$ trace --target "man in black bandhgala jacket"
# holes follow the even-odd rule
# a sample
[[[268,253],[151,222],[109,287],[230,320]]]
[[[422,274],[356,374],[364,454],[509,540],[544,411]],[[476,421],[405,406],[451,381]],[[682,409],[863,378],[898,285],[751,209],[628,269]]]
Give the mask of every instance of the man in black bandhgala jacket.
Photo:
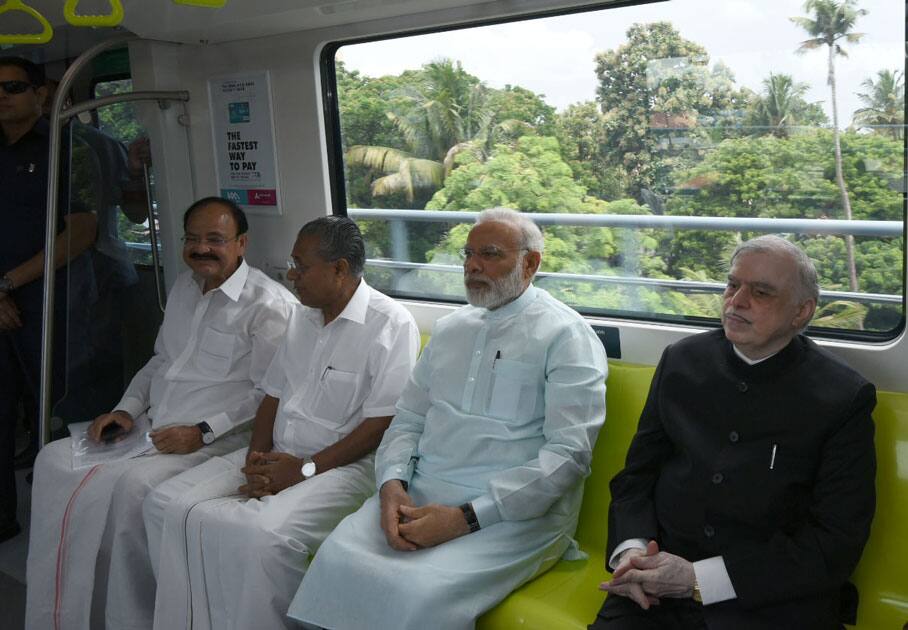
[[[740,245],[733,254],[722,314],[723,329],[695,335],[666,348],[658,367],[623,469],[612,481],[606,561],[614,577],[600,587],[610,593],[590,630],[638,628],[781,629],[840,629],[844,611],[854,608],[854,589],[847,583],[868,537],[875,504],[875,459],[872,415],[876,390],[864,378],[800,334],[813,316],[818,298],[817,272],[800,248],[779,237],[763,236]]]

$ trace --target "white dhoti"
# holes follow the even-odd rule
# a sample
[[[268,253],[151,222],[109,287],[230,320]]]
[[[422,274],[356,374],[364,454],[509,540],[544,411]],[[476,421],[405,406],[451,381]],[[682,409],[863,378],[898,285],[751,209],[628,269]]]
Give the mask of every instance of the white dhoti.
[[[551,567],[572,545],[571,535],[576,525],[576,512],[566,508],[574,501],[558,501],[544,517],[521,521],[504,521],[434,547],[410,552],[396,551],[388,545],[380,525],[380,499],[376,493],[361,509],[344,520],[326,540],[307,573],[289,609],[289,616],[302,622],[335,630],[386,630],[460,630],[474,628],[476,618],[499,602],[518,586]],[[457,505],[473,498],[475,491],[436,481],[429,483],[417,474],[408,491],[418,506],[433,500],[448,505]]]
[[[144,510],[150,552],[158,558],[156,567],[158,582],[154,619],[155,629],[174,630],[181,628],[228,630],[292,626],[285,613],[312,556],[339,521],[362,505],[366,498],[375,492],[374,461],[372,455],[346,466],[329,470],[272,496],[250,500],[236,495],[237,488],[246,482],[240,469],[245,463],[246,448],[225,457],[217,457],[160,485],[145,501]]]
[[[143,600],[142,594],[150,591],[153,602],[154,584],[148,565],[144,528],[141,511],[143,499],[154,486],[170,477],[202,463],[212,456],[233,450],[249,440],[247,433],[225,437],[194,453],[186,455],[153,454],[101,465],[85,470],[72,470],[71,440],[67,438],[50,443],[40,451],[35,463],[32,496],[32,512],[27,573],[26,627],[30,630],[104,628],[106,607],[110,603],[117,613],[116,621],[107,620],[108,627],[120,629],[150,627],[150,605],[146,605],[144,624],[141,609],[134,606]]]

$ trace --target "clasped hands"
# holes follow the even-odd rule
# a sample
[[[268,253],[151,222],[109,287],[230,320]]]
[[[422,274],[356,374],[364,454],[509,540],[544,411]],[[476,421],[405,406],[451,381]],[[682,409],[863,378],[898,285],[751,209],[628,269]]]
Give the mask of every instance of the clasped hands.
[[[631,599],[644,609],[648,609],[652,605],[658,605],[662,597],[679,598],[687,598],[692,596],[695,579],[693,564],[681,557],[660,550],[656,541],[650,541],[645,549],[628,549],[622,556],[619,565],[615,570],[611,580],[600,584],[599,589]]]
[[[400,481],[393,479],[383,484],[380,491],[381,507],[381,526],[385,534],[389,546],[399,551],[413,551],[423,548],[435,546],[471,532],[461,508],[432,503],[424,506],[416,506]]]
[[[252,451],[247,455],[246,464],[241,470],[246,476],[247,483],[239,487],[238,491],[251,498],[259,498],[275,494],[304,480],[301,471],[303,460],[286,453]]]

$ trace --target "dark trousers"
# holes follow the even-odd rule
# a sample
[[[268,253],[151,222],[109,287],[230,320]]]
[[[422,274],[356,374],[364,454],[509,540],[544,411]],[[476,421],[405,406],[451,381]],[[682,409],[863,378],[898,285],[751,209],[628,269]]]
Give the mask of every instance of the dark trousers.
[[[23,326],[16,330],[0,333],[0,526],[15,520],[17,503],[14,469],[16,427],[20,400],[40,401],[40,373],[42,330],[41,303],[34,300],[17,301]],[[52,389],[54,393],[61,391],[66,359],[66,340],[65,309],[60,307],[55,320],[54,367]],[[37,419],[34,415],[31,420],[33,439],[37,437]],[[32,404],[27,404],[26,409],[33,409]]]
[[[660,604],[645,610],[629,599],[618,596],[610,595],[606,600],[595,621],[588,626],[589,630],[707,630],[701,605],[690,599],[679,599],[663,598]]]

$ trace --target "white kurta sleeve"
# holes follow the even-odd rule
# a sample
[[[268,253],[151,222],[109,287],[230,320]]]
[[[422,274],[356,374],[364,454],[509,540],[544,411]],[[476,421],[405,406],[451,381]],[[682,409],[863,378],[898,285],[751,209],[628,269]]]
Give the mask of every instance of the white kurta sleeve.
[[[154,376],[162,366],[170,361],[163,338],[164,325],[162,324],[156,337],[153,356],[149,360],[134,376],[119,402],[115,405],[114,409],[125,411],[135,418],[145,412],[150,406],[150,395],[151,383]]]
[[[372,375],[372,386],[369,394],[363,403],[363,418],[370,418],[391,416],[395,415],[395,407],[415,365],[419,348],[419,332],[412,318],[397,324],[389,324],[382,332],[381,338],[375,345],[370,355],[368,368]]]
[[[262,388],[262,382],[269,367],[283,340],[289,319],[291,306],[283,300],[275,297],[270,303],[262,307],[253,319],[250,326],[251,346],[251,357],[249,378],[253,384],[246,396],[238,405],[209,417],[198,419],[208,423],[217,438],[229,431],[247,422],[253,418],[266,392]]]
[[[607,362],[601,342],[584,322],[578,320],[557,336],[548,348],[545,376],[545,416],[543,426],[545,441],[536,458],[498,473],[490,479],[488,492],[471,502],[481,527],[486,527],[501,520],[525,520],[546,514],[551,505],[589,474],[593,448],[599,431],[605,419],[605,379],[607,375]]]
[[[376,453],[376,479],[379,490],[387,480],[398,479],[409,483],[413,471],[412,460],[417,454],[418,443],[423,433],[426,414],[430,407],[429,393],[430,361],[432,342],[430,341],[423,351],[397,404],[395,416],[385,433]]]

